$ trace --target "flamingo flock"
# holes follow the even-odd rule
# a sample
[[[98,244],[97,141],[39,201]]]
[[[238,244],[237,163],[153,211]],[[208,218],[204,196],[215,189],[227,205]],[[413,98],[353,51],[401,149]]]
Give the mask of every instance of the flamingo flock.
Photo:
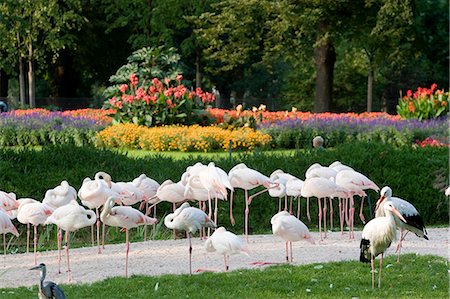
[[[366,223],[363,208],[367,189],[378,193],[380,188],[365,175],[337,161],[326,167],[316,162],[305,171],[304,179],[278,169],[268,176],[242,163],[235,165],[228,173],[211,162],[206,165],[200,163],[187,167],[177,183],[167,179],[161,184],[143,174],[129,182],[114,182],[109,174],[100,171],[95,174],[94,179],[87,177],[83,180],[78,191],[66,181],[47,191],[42,202],[28,197],[16,199],[16,194],[0,191],[0,233],[19,235],[11,220],[15,218],[21,223],[27,225],[27,254],[29,250],[30,225],[34,226],[34,262],[37,266],[37,229],[39,225],[56,225],[58,229],[58,262],[60,266],[62,230],[66,232],[65,243],[68,274],[71,281],[69,254],[70,233],[90,226],[93,246],[96,227],[97,252],[101,253],[104,247],[105,225],[121,227],[126,235],[125,277],[128,277],[129,229],[144,225],[153,225],[157,222],[156,207],[158,203],[165,201],[172,204],[173,212],[165,217],[163,222],[167,228],[179,231],[185,231],[189,244],[189,273],[192,273],[192,235],[198,231],[206,238],[205,245],[206,252],[216,252],[224,256],[224,266],[227,271],[229,255],[240,253],[248,254],[249,217],[251,203],[259,195],[267,192],[269,196],[278,199],[278,211],[274,211],[274,216],[266,221],[271,222],[273,234],[285,240],[287,262],[293,262],[292,242],[304,240],[315,244],[305,223],[301,221],[300,198],[306,198],[307,220],[311,222],[310,207],[310,198],[317,198],[320,243],[327,239],[327,212],[329,212],[329,226],[333,228],[334,206],[336,202],[341,234],[344,235],[344,223],[348,228],[348,238],[354,239],[355,194],[361,197],[359,216],[364,226],[360,246],[361,252],[360,261],[370,262],[374,271],[374,258],[381,254],[380,267],[385,251],[396,238],[397,227],[402,231],[397,249],[399,257],[403,240],[409,231],[428,240],[423,220],[415,207],[410,203],[398,197],[393,197],[391,188],[387,186],[381,189],[380,198],[376,204],[375,218]],[[244,190],[244,240],[222,226],[218,228],[218,204],[229,200],[229,221],[234,226],[233,201],[238,188]],[[187,201],[197,201],[200,208],[192,207]],[[297,199],[297,212],[293,212],[293,203]],[[4,235],[4,253],[6,254],[6,239]],[[381,268],[378,282],[381,286]],[[101,221],[103,226],[100,243]],[[372,271],[372,285],[374,288],[374,279]],[[256,190],[250,196],[250,190]],[[153,217],[148,216],[154,210]]]

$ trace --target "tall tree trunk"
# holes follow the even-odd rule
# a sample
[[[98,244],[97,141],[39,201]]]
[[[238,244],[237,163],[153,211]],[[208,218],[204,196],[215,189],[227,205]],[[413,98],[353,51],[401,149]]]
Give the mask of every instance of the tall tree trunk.
[[[330,110],[332,99],[333,76],[334,66],[336,59],[336,55],[334,47],[329,39],[324,36],[327,31],[327,27],[326,23],[322,21],[323,22],[319,22],[319,35],[316,48],[314,49],[314,53],[316,72],[316,80],[314,110],[315,113],[331,111]]]
[[[0,70],[0,100],[5,99],[7,98],[8,94],[8,83],[9,77],[5,71],[4,70]]]
[[[19,91],[20,103],[23,109],[27,104],[26,99],[26,92],[25,79],[24,62],[23,58],[20,58],[19,61]]]
[[[28,80],[29,98],[29,102],[30,108],[35,108],[35,86],[34,77],[33,56],[33,47],[31,43],[28,47]]]
[[[373,70],[371,65],[369,65],[368,75],[367,94],[367,112],[372,112],[373,98],[373,83],[374,77]]]

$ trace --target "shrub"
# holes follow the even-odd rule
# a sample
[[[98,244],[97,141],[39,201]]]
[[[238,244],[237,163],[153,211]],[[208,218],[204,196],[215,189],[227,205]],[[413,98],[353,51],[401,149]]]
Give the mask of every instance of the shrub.
[[[420,120],[434,118],[447,114],[449,110],[448,109],[449,92],[446,92],[436,89],[438,85],[434,84],[428,89],[419,87],[413,94],[413,90],[408,90],[405,96],[401,97],[397,106],[397,113],[404,119],[416,118]]]
[[[268,135],[254,130],[250,128],[242,128],[234,130],[226,130],[215,126],[201,127],[197,125],[189,126],[166,126],[150,128],[133,124],[118,124],[109,127],[98,133],[98,145],[109,147],[120,147],[149,150],[154,151],[201,151],[205,152],[222,149],[227,150],[229,146],[229,141],[232,141],[232,148],[235,149],[253,150],[257,147],[262,147],[269,143],[272,138]]]

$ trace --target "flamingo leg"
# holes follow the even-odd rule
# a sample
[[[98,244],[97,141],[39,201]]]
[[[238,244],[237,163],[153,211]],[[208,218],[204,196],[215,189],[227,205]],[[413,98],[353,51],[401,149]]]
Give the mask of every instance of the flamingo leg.
[[[301,213],[301,206],[300,197],[295,198],[297,199],[297,218],[300,219]]]
[[[218,213],[218,199],[216,195],[215,200],[214,215],[214,223],[216,223],[217,225],[218,221],[217,223]]]
[[[291,195],[289,205],[290,208],[289,212],[292,216],[293,204],[293,199]]]
[[[187,232],[187,236],[189,241],[189,274],[192,275],[192,248],[190,232]]]
[[[210,192],[208,189],[208,200],[209,208],[208,212],[209,210],[208,217],[211,218],[212,218],[212,201]],[[211,228],[208,227],[208,237],[209,237],[211,232]]]
[[[225,253],[224,255],[225,271],[228,271],[229,269],[229,258]]]
[[[350,235],[350,239],[354,239],[354,205],[354,200],[353,195],[350,199],[350,206],[349,215],[350,229],[351,227]]]
[[[152,239],[154,239],[156,231],[156,224],[153,224],[152,227]],[[153,217],[156,218],[157,214],[157,208],[156,206],[152,209],[154,209],[154,213]]]
[[[36,266],[37,262],[36,252],[37,244],[37,239],[38,241],[37,234],[37,225],[34,225],[34,263]]]
[[[289,259],[288,244],[290,242],[286,241],[285,244],[285,254],[286,262],[289,263]]]
[[[248,225],[249,207],[248,196],[248,192],[247,190],[243,190],[245,191],[245,202],[246,206],[245,211],[245,218],[244,231],[246,238],[248,244]]]
[[[94,224],[92,224],[91,227],[91,232],[92,246],[93,247],[95,246],[94,233]]]
[[[342,203],[343,199],[342,198],[338,198],[339,202],[339,216],[341,232],[341,235],[343,235],[344,216],[343,206]]]
[[[344,207],[345,221],[348,227],[350,228],[349,215],[348,211],[349,205],[349,199],[350,201],[349,197],[345,199],[344,203]]]
[[[330,229],[333,230],[333,211],[334,213],[333,208],[333,198],[331,197],[329,198],[330,212]]]
[[[307,197],[307,217],[309,222],[311,222],[310,212],[309,203],[309,197]]]
[[[229,210],[230,217],[230,221],[233,226],[235,225],[235,219],[234,219],[232,210],[233,206],[233,198],[234,192],[232,189],[230,196],[230,212]]]
[[[6,234],[3,234],[3,238],[4,252],[4,256],[6,256]]]
[[[382,265],[384,253],[381,254],[379,269],[379,276],[378,283],[378,287],[379,289],[381,285],[381,281]]]
[[[361,204],[360,211],[359,215],[362,222],[364,224],[366,223],[365,218],[363,213],[364,199],[366,197],[362,196],[361,200]]]
[[[372,270],[371,269],[372,279],[372,289],[374,289],[374,257],[372,257],[371,260],[371,268]]]
[[[319,226],[320,240],[323,241],[322,234],[322,228],[321,224],[322,220],[322,213],[321,200],[322,199],[318,198],[318,212],[319,222]]]
[[[147,223],[145,223],[144,226],[144,241],[148,240],[147,239]],[[146,202],[145,207],[146,207],[145,212],[146,210],[146,215],[147,215],[149,211],[148,208],[148,202]]]
[[[175,241],[176,237],[176,231],[174,228],[173,233],[173,238]],[[174,202],[173,204],[173,211],[174,213],[176,209],[176,205]]]
[[[324,203],[323,210],[324,229],[324,238],[327,238],[327,227],[326,222],[327,216],[326,218],[327,206],[327,198],[325,198],[327,197],[323,198]]]
[[[58,227],[57,237],[58,255],[58,274],[61,274],[61,266],[60,268],[61,260],[61,249],[62,233],[61,229]]]
[[[285,193],[284,197],[285,205],[285,209],[283,210],[287,211],[287,205],[288,207],[287,200],[287,196]],[[291,215],[292,213],[292,202],[291,200],[290,213]]]
[[[293,243],[294,242],[290,241],[290,246],[291,258],[290,256],[291,260],[291,264],[293,261]]]
[[[100,245],[100,220],[99,215],[98,208],[96,208],[96,215],[97,219],[96,224],[97,231],[96,232],[97,238],[98,254],[102,253],[101,252]]]
[[[125,229],[126,237],[126,253],[125,270],[125,277],[128,278],[128,262],[129,246],[129,233],[128,229]]]
[[[278,212],[280,212],[282,207],[281,200],[281,198],[279,198],[279,208]]]
[[[65,249],[67,261],[67,266],[68,278],[68,282],[70,283],[72,279],[71,274],[70,264],[69,251],[70,231],[66,231],[65,234],[65,240],[66,244],[65,245]]]
[[[106,225],[107,224],[103,223],[102,228],[102,249],[105,249],[105,237],[106,229]]]
[[[26,253],[29,253],[29,247],[30,231],[30,225],[31,224],[27,223],[27,246]]]

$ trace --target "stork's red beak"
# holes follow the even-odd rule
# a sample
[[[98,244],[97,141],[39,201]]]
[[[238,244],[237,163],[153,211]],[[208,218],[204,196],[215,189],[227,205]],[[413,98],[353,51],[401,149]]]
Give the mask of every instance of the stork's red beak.
[[[381,196],[377,202],[376,203],[376,209],[374,210],[377,210],[378,209],[380,204],[382,203],[385,198],[384,196]]]

